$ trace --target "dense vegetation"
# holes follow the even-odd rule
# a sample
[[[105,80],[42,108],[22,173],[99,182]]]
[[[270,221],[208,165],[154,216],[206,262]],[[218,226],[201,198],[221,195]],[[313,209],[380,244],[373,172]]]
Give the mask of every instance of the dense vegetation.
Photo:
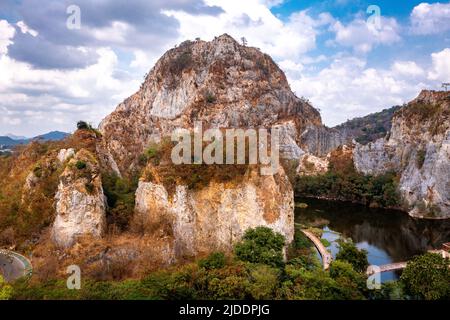
[[[120,232],[126,230],[131,220],[134,213],[135,201],[135,194],[138,184],[138,176],[134,176],[130,178],[127,177],[123,178],[114,173],[105,173],[102,177],[102,184],[104,193],[107,199],[107,221],[111,232],[112,231],[118,231]]]
[[[401,202],[398,190],[398,177],[394,172],[390,172],[380,175],[365,175],[357,172],[354,167],[352,159],[332,155],[329,165],[328,171],[324,174],[310,176],[306,175],[296,177],[295,186],[296,195],[300,196],[315,197],[320,197],[354,202],[372,206],[393,207],[399,207]]]
[[[97,281],[93,279],[83,279],[81,290],[68,290],[64,279],[48,280],[42,283],[34,283],[26,278],[13,283],[13,290],[7,289],[8,297],[15,299],[198,299],[359,299],[404,299],[412,297],[438,299],[448,298],[448,261],[441,261],[434,255],[428,255],[424,258],[419,257],[410,264],[401,280],[383,285],[381,290],[369,291],[366,285],[366,276],[364,271],[355,270],[355,264],[359,270],[367,263],[366,253],[357,249],[351,242],[341,245],[341,252],[331,265],[329,271],[324,271],[311,248],[311,244],[300,233],[296,233],[295,240],[289,248],[290,256],[286,263],[277,259],[282,253],[283,237],[267,228],[261,227],[247,231],[242,241],[236,245],[237,256],[227,256],[218,251],[194,263],[177,266],[151,273],[141,279],[131,279],[123,281]],[[258,254],[248,262],[247,250],[255,250]],[[421,279],[425,266],[434,276]],[[263,252],[268,247],[272,252],[269,259]],[[301,254],[297,256],[292,255],[293,251]],[[409,295],[419,289],[418,294]],[[415,274],[418,269],[422,272]],[[436,273],[431,272],[436,269]]]

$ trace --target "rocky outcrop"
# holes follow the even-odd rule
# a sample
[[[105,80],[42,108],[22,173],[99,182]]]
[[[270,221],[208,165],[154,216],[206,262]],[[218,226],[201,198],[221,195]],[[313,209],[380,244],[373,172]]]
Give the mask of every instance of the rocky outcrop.
[[[150,142],[160,140],[162,136],[170,135],[175,128],[193,128],[195,121],[201,121],[204,127],[225,128],[270,128],[276,124],[287,128],[289,145],[285,145],[286,157],[296,157],[301,154],[300,135],[308,126],[321,126],[320,113],[306,101],[298,98],[291,90],[284,74],[268,55],[263,54],[259,49],[241,45],[228,35],[223,35],[210,42],[200,41],[187,41],[164,54],[149,73],[139,91],[119,105],[115,111],[104,119],[99,126],[105,141],[105,148],[111,153],[121,172],[125,173],[136,166],[139,157]]]
[[[161,236],[170,238],[172,242],[173,254],[174,259],[180,259],[208,253],[215,250],[230,252],[236,242],[240,240],[246,229],[264,225],[285,236],[287,242],[292,242],[294,231],[294,200],[292,188],[282,168],[274,176],[261,176],[256,169],[249,169],[241,180],[231,180],[227,182],[211,181],[206,187],[195,189],[178,183],[172,195],[162,183],[141,179],[136,195],[136,214],[141,218],[147,229]]]
[[[300,175],[318,175],[326,173],[328,171],[329,163],[329,156],[325,157],[317,157],[310,154],[303,154],[299,159],[299,164],[296,172]]]
[[[58,154],[57,157],[61,164],[68,160],[74,156],[75,156],[75,151],[73,148],[70,148],[66,149],[61,149]]]
[[[71,247],[78,237],[87,235],[95,237],[101,237],[104,231],[106,222],[105,215],[106,203],[101,181],[101,177],[98,163],[93,154],[85,149],[81,149],[68,163],[64,171],[60,177],[58,188],[55,198],[56,204],[56,217],[52,227],[52,238],[57,245],[63,247]]]
[[[325,126],[308,125],[305,129],[301,134],[300,143],[304,150],[309,153],[316,156],[323,157],[336,148],[341,145],[351,143],[347,137],[342,135],[339,131],[335,129],[329,128]]]
[[[395,115],[392,122],[392,130],[387,137],[364,146],[357,144],[354,150],[354,163],[357,170],[366,174],[378,174],[390,171],[398,172],[399,178],[399,189],[406,208],[411,216],[425,218],[450,218],[450,94],[446,92],[427,91],[423,90],[417,98],[399,110]]]

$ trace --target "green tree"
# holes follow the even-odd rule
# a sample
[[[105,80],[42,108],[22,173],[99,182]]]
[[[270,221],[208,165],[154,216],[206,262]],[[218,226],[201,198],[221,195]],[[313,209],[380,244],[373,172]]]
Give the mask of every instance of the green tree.
[[[444,259],[441,255],[433,253],[427,253],[423,255],[414,257],[407,265],[401,276],[400,280],[404,285],[407,293],[415,297],[428,300],[446,299],[450,299],[450,278],[449,259]]]
[[[283,265],[283,252],[282,252],[285,240],[282,234],[272,232],[272,229],[265,227],[257,227],[254,229],[248,229],[245,234],[241,242],[235,245],[235,254],[237,258],[243,261],[247,261],[253,263],[261,263],[276,267],[279,267]]]
[[[369,264],[367,257],[367,250],[359,250],[353,242],[349,241],[340,241],[340,250],[336,256],[336,260],[341,260],[346,261],[352,265],[354,270],[358,272],[365,272]]]
[[[11,298],[13,292],[13,288],[5,282],[4,278],[0,275],[0,300],[7,300]]]

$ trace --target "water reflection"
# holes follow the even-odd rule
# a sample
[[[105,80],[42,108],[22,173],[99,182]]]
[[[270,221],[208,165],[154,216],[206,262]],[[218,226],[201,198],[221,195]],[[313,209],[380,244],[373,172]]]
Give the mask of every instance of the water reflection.
[[[312,224],[323,229],[323,237],[331,243],[329,249],[334,257],[338,250],[336,240],[341,237],[351,238],[359,248],[367,249],[370,264],[380,265],[395,262],[406,261],[415,255],[423,253],[431,249],[441,248],[442,243],[450,241],[450,220],[427,220],[413,219],[406,214],[395,210],[375,209],[349,203],[312,199],[304,199],[298,198],[296,202],[303,202],[309,204],[307,209],[296,208],[296,222]],[[382,274],[382,281],[398,278],[398,273],[390,273]]]

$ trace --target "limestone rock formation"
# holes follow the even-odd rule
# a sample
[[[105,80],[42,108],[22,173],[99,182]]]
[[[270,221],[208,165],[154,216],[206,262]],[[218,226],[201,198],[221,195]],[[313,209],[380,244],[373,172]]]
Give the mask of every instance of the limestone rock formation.
[[[338,130],[321,125],[307,125],[303,132],[301,134],[301,145],[304,146],[305,151],[311,154],[316,156],[323,157],[333,150],[342,145],[351,143],[347,137],[341,134]]]
[[[399,187],[401,195],[410,214],[415,217],[438,218],[450,218],[450,94],[446,92],[440,92],[423,90],[418,97],[399,110],[394,117],[390,134],[386,137],[364,146],[357,144],[354,150],[354,163],[357,170],[366,174],[377,174],[389,171],[395,171],[400,175]]]
[[[105,141],[105,146],[116,162],[120,171],[124,173],[135,167],[140,154],[151,141],[158,141],[163,136],[170,135],[175,128],[192,128],[195,121],[201,121],[204,127],[237,128],[269,128],[275,125],[282,125],[287,129],[289,145],[285,145],[286,157],[298,157],[301,153],[301,133],[309,126],[321,126],[320,113],[306,101],[298,98],[291,90],[284,74],[268,55],[262,53],[256,48],[243,46],[227,35],[223,35],[210,42],[200,41],[187,41],[164,54],[147,76],[139,91],[119,105],[115,111],[104,119],[99,126]]]
[[[292,241],[294,232],[294,200],[292,188],[281,166],[279,172],[274,176],[260,176],[257,170],[249,168],[241,180],[231,180],[227,182],[211,181],[206,187],[198,188],[192,188],[178,183],[172,195],[163,184],[157,182],[159,177],[153,178],[157,181],[148,181],[141,179],[136,195],[136,213],[150,230],[159,233],[161,237],[169,237],[172,243],[174,259],[179,259],[208,253],[215,250],[230,252],[234,244],[239,241],[247,229],[259,226],[266,226],[284,235],[288,243]],[[154,170],[152,174],[157,175]]]
[[[70,148],[66,149],[61,149],[59,152],[57,157],[60,162],[63,163],[71,158],[75,155],[75,151],[73,148]]]
[[[61,176],[56,196],[56,217],[52,229],[52,237],[56,244],[63,247],[69,247],[74,244],[77,238],[84,235],[89,235],[95,237],[101,237],[105,228],[105,213],[106,203],[103,191],[98,163],[93,154],[85,149],[81,149],[69,162]]]
[[[297,173],[301,175],[318,175],[326,173],[328,171],[329,161],[329,155],[326,157],[317,157],[313,155],[309,154],[303,154],[299,159],[299,165],[297,169]]]

